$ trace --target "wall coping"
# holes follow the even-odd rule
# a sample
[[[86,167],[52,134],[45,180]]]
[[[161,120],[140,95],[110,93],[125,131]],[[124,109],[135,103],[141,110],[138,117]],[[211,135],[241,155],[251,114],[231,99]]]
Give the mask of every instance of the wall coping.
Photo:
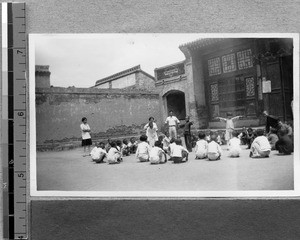
[[[125,94],[150,95],[159,95],[159,93],[155,91],[144,90],[138,89],[135,90],[131,89],[107,89],[87,88],[79,88],[71,87],[67,88],[59,87],[51,87],[49,88],[36,88],[35,92],[37,93],[35,94],[95,94],[120,94],[127,95]]]

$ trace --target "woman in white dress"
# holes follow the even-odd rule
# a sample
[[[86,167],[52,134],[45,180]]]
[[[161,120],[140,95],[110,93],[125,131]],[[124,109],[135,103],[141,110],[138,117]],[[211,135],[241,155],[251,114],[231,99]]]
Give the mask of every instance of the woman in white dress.
[[[156,140],[157,141],[158,141],[158,137],[157,132],[158,129],[153,117],[151,117],[150,116],[149,121],[144,127],[144,130],[146,130],[146,135],[150,146],[153,147]]]

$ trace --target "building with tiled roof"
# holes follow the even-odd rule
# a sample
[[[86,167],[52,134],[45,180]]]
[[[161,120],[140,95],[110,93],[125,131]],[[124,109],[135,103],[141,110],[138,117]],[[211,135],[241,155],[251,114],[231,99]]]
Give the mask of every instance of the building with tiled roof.
[[[293,119],[291,105],[293,97],[293,42],[291,38],[205,38],[183,44],[178,47],[184,54],[186,58],[184,61],[155,69],[156,81],[156,88],[160,91],[163,119],[167,116],[169,110],[173,110],[183,121],[185,115],[189,115],[194,122],[194,128],[225,128],[224,124],[215,117],[226,117],[228,112],[235,116],[240,115],[244,117],[236,123],[236,127],[249,126],[259,126],[264,124],[262,114],[263,110],[267,110],[271,114],[277,116],[284,121]]]
[[[109,89],[114,89],[116,88],[121,89],[126,88],[141,89],[145,89],[149,90],[154,89],[155,85],[155,78],[141,69],[140,65],[138,65],[131,68],[122,71],[107,77],[101,79],[96,81],[95,86],[92,87],[94,88]]]

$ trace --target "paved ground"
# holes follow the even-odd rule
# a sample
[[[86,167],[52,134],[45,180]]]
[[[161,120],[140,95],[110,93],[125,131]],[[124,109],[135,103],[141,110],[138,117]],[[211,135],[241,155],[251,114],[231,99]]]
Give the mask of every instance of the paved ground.
[[[229,158],[227,150],[224,150],[222,158],[218,161],[196,160],[194,153],[190,153],[190,159],[187,163],[179,164],[174,164],[170,161],[165,164],[155,165],[148,163],[139,163],[133,155],[124,158],[124,162],[116,165],[110,165],[106,163],[99,164],[93,163],[90,157],[82,157],[82,150],[78,149],[58,152],[39,152],[37,155],[37,182],[38,190],[89,191],[169,191],[203,191],[208,190],[213,191],[224,190],[222,191],[247,190],[293,190],[293,155],[287,156],[281,156],[273,151],[269,158],[253,159],[249,158],[249,151],[243,146],[242,154],[240,158]]]

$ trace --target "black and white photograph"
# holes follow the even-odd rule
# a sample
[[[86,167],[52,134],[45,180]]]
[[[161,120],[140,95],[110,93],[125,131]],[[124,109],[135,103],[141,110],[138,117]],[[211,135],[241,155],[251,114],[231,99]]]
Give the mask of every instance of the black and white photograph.
[[[299,149],[295,148],[299,142],[299,61],[299,38],[297,34],[139,34],[123,34],[29,34],[30,130],[30,188],[32,196],[162,197],[222,197],[299,196]]]

